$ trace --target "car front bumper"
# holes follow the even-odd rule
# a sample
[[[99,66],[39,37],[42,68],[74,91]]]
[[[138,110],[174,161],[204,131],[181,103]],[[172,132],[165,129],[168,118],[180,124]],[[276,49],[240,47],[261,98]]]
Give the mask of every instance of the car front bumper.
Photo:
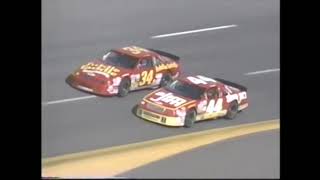
[[[89,83],[84,83],[80,81],[77,81],[77,79],[75,79],[73,75],[70,75],[66,80],[67,84],[68,84],[72,87],[79,90],[87,92],[98,95],[105,96],[112,96],[117,94],[118,93],[118,89],[106,90],[104,87],[102,91],[102,88],[95,88],[87,85],[85,85]],[[109,88],[111,87],[106,87]]]
[[[157,113],[151,111],[146,109],[139,106],[138,106],[135,113],[136,113],[137,116],[146,120],[156,123],[168,126],[184,126],[184,119],[180,118],[182,117],[177,117],[169,116]]]

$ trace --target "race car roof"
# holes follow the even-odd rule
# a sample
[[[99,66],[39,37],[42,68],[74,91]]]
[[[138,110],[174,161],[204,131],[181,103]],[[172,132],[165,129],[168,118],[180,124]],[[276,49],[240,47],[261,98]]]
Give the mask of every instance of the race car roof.
[[[197,75],[195,76],[188,76],[180,77],[179,80],[192,84],[193,84],[202,88],[206,89],[217,86],[222,85],[222,83],[214,80],[214,79],[209,78],[210,80],[203,81],[205,80],[198,78],[199,76],[201,77],[208,78],[206,77],[201,75]],[[201,83],[197,83],[197,81],[201,81]],[[195,80],[191,80],[192,77]]]
[[[135,46],[129,46],[127,47],[126,47],[114,49],[115,51],[126,54],[127,55],[132,56],[137,58],[141,58],[146,57],[154,56],[156,53],[147,49],[141,47]]]

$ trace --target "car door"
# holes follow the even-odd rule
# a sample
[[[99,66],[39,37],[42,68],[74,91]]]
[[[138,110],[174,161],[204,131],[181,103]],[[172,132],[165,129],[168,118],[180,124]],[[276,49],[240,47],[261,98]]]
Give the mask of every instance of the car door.
[[[155,75],[155,70],[152,59],[150,58],[141,58],[137,66],[137,70],[140,75],[140,77],[138,83],[138,88],[146,87],[151,86],[152,86],[154,81]]]
[[[206,93],[207,94],[208,102],[206,112],[210,117],[213,116],[219,115],[224,112],[223,111],[225,108],[226,99],[221,90],[220,87],[216,86],[216,87],[209,88]]]

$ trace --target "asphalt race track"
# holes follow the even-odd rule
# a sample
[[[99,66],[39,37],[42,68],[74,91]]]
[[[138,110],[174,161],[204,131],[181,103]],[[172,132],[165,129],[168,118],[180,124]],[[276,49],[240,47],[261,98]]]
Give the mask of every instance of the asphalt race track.
[[[260,178],[280,178],[280,154],[279,150],[280,142],[279,136],[280,130],[275,130],[235,138],[230,140],[212,144],[198,149],[193,150],[162,160],[150,164],[119,175],[120,177],[137,178],[152,178],[156,177],[161,179],[168,178],[175,178],[179,179],[188,178],[207,178],[212,179]]]
[[[205,0],[199,1],[183,0],[140,0],[130,1],[112,0],[108,1],[100,0],[54,0],[42,0],[42,103],[42,158],[51,157],[59,155],[108,147],[208,129],[279,118],[279,71],[248,75],[246,73],[279,68],[279,0]],[[131,112],[131,108],[145,95],[152,90],[146,90],[134,92],[123,98],[113,97],[108,98],[98,97],[45,105],[45,103],[60,100],[89,96],[89,94],[73,89],[65,83],[65,78],[78,67],[90,59],[100,57],[109,49],[123,46],[134,45],[167,51],[180,56],[184,72],[188,74],[201,74],[211,77],[220,77],[248,86],[249,109],[239,114],[235,120],[229,121],[223,119],[197,123],[192,129],[180,128],[169,128],[142,120],[134,116]],[[229,25],[238,25],[230,28],[162,38],[152,39],[151,36],[205,28]]]

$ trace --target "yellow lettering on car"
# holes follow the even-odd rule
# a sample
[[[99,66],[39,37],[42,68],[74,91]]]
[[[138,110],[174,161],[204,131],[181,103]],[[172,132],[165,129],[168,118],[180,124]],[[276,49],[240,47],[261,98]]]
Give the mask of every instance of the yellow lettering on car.
[[[105,70],[104,69],[107,67],[105,65],[101,64],[96,68],[96,70],[101,72]]]
[[[173,62],[173,63],[166,64],[162,64],[158,66],[154,67],[156,68],[156,72],[158,72],[164,70],[175,68],[179,67],[178,66],[178,64]]]
[[[142,52],[148,52],[148,50],[146,50],[146,49],[135,46],[131,46],[129,47],[125,47],[121,49],[129,51],[133,54],[140,54]]]
[[[108,74],[108,72],[111,66],[107,66],[103,71],[104,72],[107,74]]]
[[[146,71],[143,71],[141,74],[141,81],[139,82],[139,86],[149,85],[151,84],[154,77],[154,75],[153,77],[154,71],[152,70],[148,71],[150,72]]]
[[[107,75],[116,76],[120,71],[120,70],[112,66],[106,66],[102,64],[98,64],[88,63],[88,64],[81,66],[80,69],[84,70],[88,70],[94,72],[94,71],[103,73],[103,74]]]
[[[114,68],[110,74],[111,76],[115,76],[121,71],[118,69]]]

